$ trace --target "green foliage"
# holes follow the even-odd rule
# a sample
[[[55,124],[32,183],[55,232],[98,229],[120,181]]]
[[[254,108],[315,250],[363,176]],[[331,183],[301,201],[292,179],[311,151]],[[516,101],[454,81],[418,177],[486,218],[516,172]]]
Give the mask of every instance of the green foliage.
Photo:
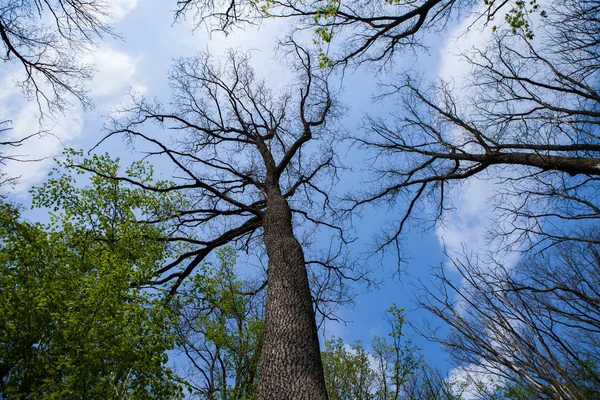
[[[414,346],[411,340],[405,337],[405,316],[404,309],[392,304],[387,311],[385,318],[391,328],[387,338],[384,338],[375,336],[372,343],[373,351],[380,373],[380,387],[378,392],[381,398],[386,398],[397,399],[399,395],[401,387],[410,377],[415,371],[420,360],[418,353],[418,347]]]
[[[497,398],[501,399],[512,400],[517,400],[533,398],[536,396],[532,393],[524,386],[511,383],[504,386],[498,385],[494,394]]]
[[[322,52],[318,54],[318,60],[319,68],[324,68],[322,69],[331,68],[333,65],[333,60],[329,58],[326,54]]]
[[[375,399],[374,395],[376,382],[376,372],[370,367],[370,354],[365,350],[359,341],[347,347],[341,338],[333,338],[325,341],[325,349],[322,353],[322,359],[326,382],[327,391],[331,400],[370,399]]]
[[[182,291],[175,301],[182,318],[178,330],[182,352],[190,357],[191,365],[186,374],[188,390],[197,398],[206,399],[257,399],[258,374],[263,328],[262,299],[242,293],[243,282],[238,279],[234,269],[236,254],[233,249],[226,247],[217,251],[217,267],[210,263],[205,263],[202,269],[184,286]]]
[[[573,367],[574,371],[571,378],[573,382],[581,391],[587,399],[600,399],[600,384],[599,380],[600,376],[600,370],[597,359],[588,358],[581,361]]]
[[[333,61],[328,54],[328,48],[335,34],[333,27],[335,20],[340,8],[340,0],[323,0],[316,3],[313,19],[315,25],[313,42],[321,49],[318,54],[319,68],[331,68],[333,65]],[[541,17],[545,18],[547,16],[545,11],[541,9],[537,0],[531,0],[527,1],[519,0],[510,1],[512,6],[504,17],[513,34],[520,32],[528,39],[533,39],[534,35],[529,15],[535,13],[539,13]],[[386,3],[392,6],[402,6],[410,3],[403,0],[382,0]],[[485,5],[493,9],[499,3],[503,3],[496,0],[483,0]],[[262,7],[265,9],[272,7],[272,2],[266,2],[267,5]],[[270,16],[269,12],[263,11],[266,16]],[[496,31],[497,27],[493,25],[492,30]]]
[[[333,18],[337,13],[339,9],[339,0],[326,0],[323,5],[318,6],[315,13],[314,18],[314,23],[318,23],[322,20],[327,20],[325,19]]]
[[[368,399],[372,400],[410,398],[409,394],[405,393],[409,382],[418,371],[421,366],[421,358],[418,354],[418,349],[410,340],[405,337],[405,315],[403,309],[392,305],[387,312],[385,318],[389,325],[390,331],[386,337],[375,336],[372,343],[373,352],[367,352],[359,341],[347,347],[340,338],[333,338],[325,342],[325,349],[322,354],[326,383],[330,399],[335,400]]]
[[[535,37],[530,23],[529,14],[531,14],[539,12],[542,19],[547,17],[545,10],[542,10],[537,0],[526,1],[518,0],[514,2],[513,7],[505,14],[505,19],[513,34],[517,34],[518,32],[522,32],[526,38],[531,40]],[[484,0],[484,4],[490,6],[494,4],[497,0]],[[498,28],[493,25],[492,30],[494,31]]]
[[[328,22],[334,19],[339,9],[339,0],[327,0],[322,3],[324,4],[317,6],[313,19],[316,26],[315,31],[315,36],[312,42],[321,49],[318,54],[318,63],[320,68],[331,68],[333,65],[333,60],[328,57],[325,47],[327,47],[331,41],[334,34],[333,29],[329,26]]]
[[[159,226],[137,222],[140,215],[154,215],[171,200],[126,187],[116,181],[94,176],[87,188],[78,188],[73,175],[64,174],[51,179],[42,187],[33,191],[34,205],[53,209],[51,221],[47,226],[21,220],[18,209],[8,204],[0,204],[0,329],[0,394],[11,399],[159,399],[180,398],[180,387],[173,383],[173,373],[166,367],[167,351],[174,346],[175,337],[172,330],[174,316],[157,295],[131,285],[147,280],[170,253],[162,240]],[[115,176],[119,164],[107,156],[96,156],[85,162],[109,176]],[[144,164],[136,164],[128,173],[151,180],[151,171]],[[68,168],[75,153],[71,152],[61,166]]]

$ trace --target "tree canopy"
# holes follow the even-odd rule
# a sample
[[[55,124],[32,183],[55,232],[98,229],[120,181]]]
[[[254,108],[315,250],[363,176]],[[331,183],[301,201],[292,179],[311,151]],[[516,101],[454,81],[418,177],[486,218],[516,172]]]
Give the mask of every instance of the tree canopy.
[[[33,206],[47,210],[49,222],[33,223],[21,217],[22,210],[3,199],[0,205],[0,394],[7,398],[180,398],[186,396],[207,399],[462,399],[589,399],[600,394],[598,239],[600,152],[598,125],[599,0],[535,1],[497,0],[321,1],[184,0],[177,2],[176,18],[194,17],[194,24],[228,32],[272,17],[292,21],[289,37],[279,43],[277,59],[291,71],[291,80],[277,83],[254,72],[251,52],[231,49],[221,60],[206,52],[174,60],[169,79],[171,93],[167,102],[135,95],[109,118],[104,137],[90,153],[124,139],[134,148],[137,161],[124,171],[109,155],[68,151],[44,185],[31,191]],[[422,282],[417,304],[445,326],[441,331],[428,324],[419,331],[448,351],[455,367],[448,376],[422,357],[407,335],[408,326],[403,309],[393,306],[388,311],[389,335],[375,338],[369,346],[328,337],[321,348],[318,320],[334,320],[333,309],[351,301],[349,283],[368,280],[377,262],[349,250],[361,213],[383,204],[382,234],[369,253],[384,258],[389,247],[403,260],[403,242],[413,226],[443,228],[456,205],[455,190],[477,180],[495,183],[488,198],[494,225],[485,234],[495,249],[483,255],[451,248],[429,282]],[[25,70],[24,89],[41,107],[64,110],[66,92],[87,103],[82,84],[92,76],[77,55],[109,31],[104,3],[24,1],[0,5],[0,33],[4,61],[20,64]],[[459,54],[469,73],[449,80],[411,68],[400,70],[397,56],[421,55],[431,37],[468,14],[471,26],[483,25],[490,39]],[[343,126],[343,90],[332,90],[337,73],[367,70],[378,73],[378,104],[365,111],[362,128]],[[247,280],[236,266],[237,255],[263,263]],[[359,183],[340,196],[334,184],[352,173]],[[153,178],[153,164],[172,175],[167,181]],[[311,32],[312,44],[303,44],[305,30]],[[0,142],[17,147],[23,140]],[[13,179],[0,174],[0,185]]]
[[[1,269],[0,278],[1,288],[0,323],[2,334],[0,345],[0,388],[3,398],[17,399],[34,398],[152,398],[162,399],[179,397],[180,389],[173,381],[172,371],[166,367],[167,351],[173,348],[172,313],[161,305],[161,297],[132,284],[145,281],[154,268],[168,258],[170,253],[163,241],[154,240],[162,235],[157,227],[139,224],[136,212],[155,210],[160,198],[146,196],[138,190],[128,190],[116,182],[93,177],[88,188],[76,188],[73,176],[63,175],[51,179],[34,193],[34,204],[56,210],[49,224],[31,223],[21,218],[17,207],[3,202],[0,217]],[[118,164],[106,156],[97,156],[88,162],[110,175],[116,173]],[[144,166],[138,164],[130,170],[131,174],[144,178],[150,176]]]

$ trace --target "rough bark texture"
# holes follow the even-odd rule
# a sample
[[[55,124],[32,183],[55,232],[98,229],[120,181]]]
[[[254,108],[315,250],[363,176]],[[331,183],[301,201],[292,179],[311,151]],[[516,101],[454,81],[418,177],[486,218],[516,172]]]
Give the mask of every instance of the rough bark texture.
[[[316,324],[303,251],[300,244],[293,234],[291,213],[287,201],[281,194],[278,188],[269,188],[267,194],[267,209],[264,214],[264,240],[269,259],[268,266],[268,286],[266,306],[265,327],[260,368],[259,399],[264,400],[307,399],[327,399]]]

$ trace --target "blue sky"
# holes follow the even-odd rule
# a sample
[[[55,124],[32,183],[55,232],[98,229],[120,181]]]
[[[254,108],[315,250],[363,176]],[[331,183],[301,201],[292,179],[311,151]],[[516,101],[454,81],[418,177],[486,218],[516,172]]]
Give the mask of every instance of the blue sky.
[[[199,51],[207,50],[217,56],[230,48],[253,49],[253,65],[258,75],[266,77],[271,84],[284,86],[289,77],[283,65],[272,55],[276,40],[287,33],[286,21],[268,21],[258,28],[247,27],[228,36],[218,33],[210,35],[201,26],[192,33],[193,21],[183,21],[173,24],[173,3],[155,0],[112,0],[114,30],[122,36],[123,40],[110,39],[99,44],[84,60],[96,64],[96,76],[89,86],[91,96],[96,106],[93,110],[84,110],[76,103],[63,114],[45,122],[45,127],[51,134],[33,138],[18,150],[19,155],[32,159],[44,159],[35,163],[9,163],[5,169],[8,174],[21,176],[21,183],[8,193],[14,201],[28,204],[28,187],[41,183],[53,165],[52,157],[59,155],[64,146],[88,150],[102,138],[105,116],[117,106],[128,103],[128,92],[135,92],[148,97],[169,100],[167,74],[174,58],[194,55]],[[470,181],[452,193],[455,209],[446,214],[444,224],[424,232],[413,230],[402,242],[410,258],[399,276],[392,277],[397,262],[392,256],[383,258],[383,267],[377,267],[376,277],[384,281],[379,289],[365,292],[358,286],[355,307],[340,309],[340,316],[346,320],[346,324],[328,323],[324,334],[340,336],[347,342],[360,340],[369,345],[373,334],[383,335],[388,332],[382,317],[392,302],[407,309],[410,321],[418,326],[429,315],[414,309],[414,286],[419,279],[428,280],[431,266],[447,265],[443,251],[460,252],[465,245],[469,251],[478,252],[493,249],[494,243],[487,243],[484,238],[493,217],[493,205],[488,200],[497,182],[479,179]],[[454,80],[458,87],[469,71],[467,66],[459,61],[458,51],[483,44],[491,35],[491,27],[471,27],[471,34],[459,36],[472,21],[467,13],[444,33],[426,38],[431,48],[417,57],[409,53],[393,61],[392,73],[411,67],[432,79]],[[365,112],[385,113],[393,111],[393,102],[373,102],[372,97],[376,88],[376,78],[371,70],[346,71],[341,99],[349,107],[342,124],[349,130],[357,130]],[[8,64],[0,65],[0,120],[13,119],[13,130],[9,133],[17,139],[38,130],[37,108],[35,104],[27,102],[13,82],[21,71]],[[395,211],[383,208],[365,209],[361,218],[356,219],[355,226],[359,238],[354,251],[364,251],[371,238]],[[137,157],[121,140],[112,140],[99,148],[99,152],[108,152],[120,156],[124,163]],[[364,162],[359,151],[351,151],[348,155],[355,166],[354,179],[341,182],[342,189],[349,190],[366,178],[360,167]],[[435,345],[415,336],[414,341],[421,347],[426,359],[443,366],[445,357]],[[31,219],[45,219],[40,211],[26,214]],[[391,74],[380,79],[394,79]],[[168,178],[169,170],[162,173]]]

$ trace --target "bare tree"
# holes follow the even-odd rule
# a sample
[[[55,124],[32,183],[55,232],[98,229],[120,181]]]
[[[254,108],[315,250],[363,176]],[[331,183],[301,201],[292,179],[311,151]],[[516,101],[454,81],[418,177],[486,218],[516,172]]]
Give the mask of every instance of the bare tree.
[[[404,209],[396,227],[383,241],[382,246],[397,244],[409,220],[421,206],[434,199],[437,209],[433,219],[441,217],[450,205],[447,196],[450,185],[474,176],[499,178],[505,185],[496,203],[504,221],[495,233],[507,240],[506,245],[537,250],[512,273],[501,263],[484,269],[479,262],[453,260],[466,283],[460,286],[441,274],[441,295],[434,292],[425,306],[451,326],[456,334],[440,339],[463,364],[474,365],[520,389],[525,398],[592,398],[598,394],[598,329],[596,318],[598,308],[597,255],[598,238],[600,155],[599,133],[598,40],[600,2],[592,0],[570,0],[550,3],[543,27],[536,28],[536,41],[528,26],[509,21],[509,31],[499,30],[490,46],[464,55],[474,68],[471,80],[458,94],[450,83],[441,83],[425,90],[415,77],[406,79],[403,85],[390,86],[390,94],[400,95],[402,111],[396,113],[394,122],[372,119],[367,122],[371,134],[355,138],[374,152],[380,164],[375,165],[378,186],[370,193],[353,199],[350,211],[365,204],[382,201]],[[303,3],[278,3],[267,12],[284,17],[309,16],[327,28],[354,28],[347,35],[350,45],[338,60],[344,63],[353,60],[374,62],[387,59],[402,44],[417,44],[415,33],[446,21],[454,2],[402,2],[397,6],[409,8],[413,19],[396,19],[380,13],[361,19],[365,7],[380,7],[372,2],[350,6],[346,11],[336,3],[318,3],[315,8],[302,9]],[[240,2],[227,2],[225,29],[243,10],[234,6]],[[325,42],[329,42],[332,31],[320,31]],[[491,7],[486,14],[493,15],[499,9]],[[510,2],[491,2],[493,7]],[[195,2],[183,2],[187,7]]]
[[[10,154],[0,151],[0,166],[5,166],[7,162],[15,162],[24,163],[38,161],[36,160],[32,160],[20,155]],[[37,132],[19,139],[7,139],[0,142],[0,147],[11,148],[13,149],[21,147],[26,140],[38,134]],[[0,169],[0,187],[8,185],[12,185],[16,184],[19,178],[18,176],[10,176],[8,173],[4,172]],[[0,136],[11,130],[12,121],[7,120],[5,121],[0,121]],[[0,199],[3,197],[0,194]]]
[[[297,28],[301,30],[311,29],[315,31],[322,48],[333,64],[346,65],[353,62],[370,64],[389,61],[396,53],[416,48],[423,47],[423,33],[443,30],[449,21],[461,11],[468,10],[475,6],[482,6],[474,9],[483,20],[491,22],[501,10],[508,10],[504,17],[510,27],[524,27],[531,36],[528,13],[540,10],[536,0],[527,3],[513,0],[443,0],[375,1],[355,0],[342,2],[337,0],[301,1],[279,0],[270,1],[224,0],[200,1],[196,0],[178,0],[177,16],[182,17],[190,13],[201,23],[206,23],[213,29],[228,31],[235,25],[251,23],[256,23],[264,18],[282,18],[291,19],[298,23]],[[329,52],[331,43],[334,44],[331,55]]]
[[[0,40],[2,52],[0,56],[1,61],[19,64],[22,68],[24,75],[21,85],[26,94],[37,101],[40,111],[47,109],[54,110],[62,110],[68,101],[64,94],[72,95],[85,105],[89,103],[85,94],[84,83],[91,78],[92,70],[89,65],[84,65],[80,60],[81,53],[92,45],[105,34],[112,34],[107,24],[108,4],[101,0],[94,0],[82,2],[70,0],[49,1],[45,0],[7,0],[0,5]]]
[[[367,122],[370,134],[356,138],[360,143],[373,150],[385,163],[375,166],[381,186],[362,198],[355,198],[354,206],[376,201],[391,201],[406,210],[395,230],[388,235],[383,244],[396,243],[410,216],[424,200],[437,203],[437,218],[450,206],[446,197],[450,186],[473,176],[494,177],[505,183],[503,192],[498,194],[498,210],[504,220],[496,233],[526,249],[541,245],[548,246],[563,240],[596,241],[580,230],[582,225],[592,223],[600,215],[597,196],[600,173],[600,145],[597,127],[599,122],[598,65],[600,55],[597,51],[598,9],[597,1],[572,1],[555,3],[545,24],[546,32],[541,40],[531,42],[525,34],[499,33],[490,47],[464,55],[473,67],[472,80],[457,93],[449,83],[441,83],[426,90],[413,78],[406,78],[404,85],[389,86],[390,94],[399,94],[404,112],[394,115],[395,123],[372,119]]]
[[[465,393],[466,383],[443,374],[441,370],[430,365],[424,359],[420,359],[411,375],[407,377],[402,386],[402,398],[425,400],[462,400],[466,398]]]
[[[452,185],[476,176],[502,182],[502,191],[495,194],[499,220],[494,235],[505,239],[505,245],[530,251],[514,271],[499,261],[486,265],[481,259],[452,260],[463,281],[457,283],[440,271],[436,278],[441,283],[438,291],[428,289],[428,299],[421,304],[453,328],[453,333],[447,337],[435,336],[467,370],[497,378],[509,384],[503,390],[515,398],[593,399],[599,393],[597,312],[598,308],[598,184],[600,161],[598,135],[598,27],[599,1],[572,1],[552,2],[543,28],[535,28],[541,37],[533,41],[526,31],[499,32],[489,47],[464,54],[472,67],[471,79],[465,87],[455,87],[450,83],[442,82],[427,89],[414,77],[405,79],[404,84],[389,86],[389,95],[399,95],[404,114],[397,113],[393,122],[371,119],[367,122],[370,134],[356,139],[363,145],[373,150],[381,163],[374,166],[381,185],[361,198],[355,198],[351,209],[366,203],[384,201],[402,207],[404,212],[394,229],[383,239],[382,246],[397,243],[415,211],[433,201],[437,208],[432,218],[439,219],[452,205],[447,196]],[[481,394],[494,399],[497,393],[489,392]]]
[[[93,76],[93,67],[82,62],[83,53],[91,49],[95,42],[105,35],[113,35],[107,23],[109,10],[108,4],[101,0],[78,1],[70,0],[5,0],[0,5],[0,60],[5,63],[16,64],[21,72],[17,81],[27,98],[37,102],[41,122],[50,113],[65,110],[71,96],[85,106],[90,106],[84,84]],[[21,146],[27,139],[44,132],[32,132],[24,137],[13,140],[0,140],[0,147],[7,149]],[[25,162],[33,160],[17,156],[9,156],[2,150],[0,157],[0,166],[9,161]],[[18,177],[8,175],[4,172],[0,172],[0,186],[17,183]],[[0,135],[4,136],[10,129],[10,121],[1,121],[0,126]]]
[[[253,75],[247,54],[229,53],[226,67],[217,65],[205,55],[177,62],[172,75],[173,96],[171,107],[140,101],[128,111],[127,120],[115,121],[115,128],[107,137],[122,135],[142,143],[149,157],[161,157],[173,166],[176,183],[152,185],[123,177],[118,179],[151,191],[181,193],[185,200],[180,209],[167,211],[161,220],[173,223],[168,242],[187,243],[189,250],[158,270],[153,284],[173,283],[171,293],[216,249],[226,244],[240,250],[263,245],[268,256],[267,289],[263,343],[260,364],[259,399],[326,399],[315,317],[307,270],[311,265],[346,277],[343,267],[336,263],[346,240],[340,227],[324,219],[329,212],[329,190],[335,178],[335,155],[331,146],[333,135],[327,128],[327,120],[332,112],[332,102],[325,77],[313,71],[311,56],[291,41],[287,47],[297,61],[298,83],[289,91],[277,95]],[[294,232],[294,218],[327,230],[320,238],[333,241],[325,261],[308,259]],[[171,144],[159,133],[174,132]],[[155,133],[150,126],[154,122],[160,129]],[[326,189],[317,185],[324,180]]]
[[[512,271],[501,265],[485,265],[479,260],[455,260],[454,264],[464,281],[458,283],[447,277],[441,268],[438,274],[439,290],[429,290],[422,305],[453,328],[448,337],[433,335],[465,369],[466,373],[475,372],[474,380],[481,380],[482,376],[494,377],[496,385],[500,384],[505,392],[516,394],[513,398],[586,399],[595,398],[600,392],[600,307],[600,254],[598,245],[580,242],[564,242],[544,254],[537,254],[525,260]]]

